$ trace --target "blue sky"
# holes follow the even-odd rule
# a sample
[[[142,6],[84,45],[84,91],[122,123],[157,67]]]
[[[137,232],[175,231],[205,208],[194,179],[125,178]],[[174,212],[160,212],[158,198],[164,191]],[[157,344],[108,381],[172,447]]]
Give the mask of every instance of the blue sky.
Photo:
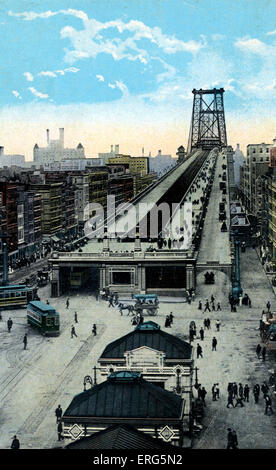
[[[5,123],[1,144],[12,148],[12,152],[21,152],[12,141],[9,127],[16,122],[27,139],[18,137],[18,144],[29,156],[33,143],[29,138],[30,130],[34,125],[34,138],[45,139],[41,132],[45,125],[71,128],[78,122],[70,136],[83,142],[93,156],[118,138],[127,146],[123,151],[136,154],[142,145],[155,148],[161,143],[165,153],[175,153],[177,146],[186,142],[191,113],[193,88],[224,87],[228,136],[233,147],[238,140],[245,146],[247,135],[250,143],[254,135],[270,141],[274,135],[270,135],[275,124],[276,68],[276,2],[263,0],[139,0],[17,1],[3,2],[0,10],[1,52],[0,58],[1,80],[0,94],[1,106],[0,114]],[[88,142],[90,129],[94,147]],[[129,138],[124,138],[124,128]]]

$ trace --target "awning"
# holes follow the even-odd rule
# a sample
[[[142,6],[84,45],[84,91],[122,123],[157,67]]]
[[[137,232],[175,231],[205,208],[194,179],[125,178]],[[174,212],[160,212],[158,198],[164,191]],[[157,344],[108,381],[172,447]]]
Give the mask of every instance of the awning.
[[[60,242],[59,238],[56,236],[52,236],[51,239],[55,242]]]

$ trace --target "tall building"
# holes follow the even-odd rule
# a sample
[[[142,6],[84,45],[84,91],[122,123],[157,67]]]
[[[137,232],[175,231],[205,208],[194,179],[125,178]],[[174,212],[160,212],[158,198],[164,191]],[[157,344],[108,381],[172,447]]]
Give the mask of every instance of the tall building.
[[[20,166],[24,166],[25,162],[25,158],[24,155],[14,154],[5,154],[4,151],[4,147],[2,146],[0,146],[0,167],[9,166],[7,167],[14,165]]]
[[[245,161],[244,155],[243,154],[240,149],[240,143],[239,145],[238,143],[233,156],[234,160],[234,180],[237,187],[239,187],[240,183],[240,168],[244,165]]]
[[[256,189],[256,182],[258,177],[266,174],[268,169],[269,163],[269,152],[272,144],[260,143],[262,144],[249,144],[247,147],[247,153],[244,165],[241,168],[241,173],[242,178],[240,182],[240,188],[242,192],[243,201],[246,208],[250,213],[255,214],[258,203],[259,189],[259,185]]]
[[[171,155],[167,155],[163,154],[161,150],[158,150],[158,154],[154,157],[149,157],[149,171],[157,173],[158,177],[166,173],[176,165],[177,161],[177,159],[172,157]]]
[[[75,149],[64,148],[64,129],[60,127],[59,132],[59,140],[50,140],[50,134],[48,128],[46,132],[47,138],[47,147],[40,148],[36,143],[33,150],[33,157],[34,163],[38,163],[41,164],[59,161],[66,159],[85,159],[84,148],[80,142]]]

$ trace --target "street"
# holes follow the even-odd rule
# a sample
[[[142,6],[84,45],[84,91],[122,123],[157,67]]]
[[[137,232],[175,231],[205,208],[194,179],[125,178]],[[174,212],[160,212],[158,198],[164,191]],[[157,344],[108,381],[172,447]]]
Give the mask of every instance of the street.
[[[108,307],[108,303],[80,293],[70,297],[70,306],[66,310],[66,297],[50,299],[50,285],[38,290],[42,301],[49,299],[51,304],[59,310],[61,322],[61,335],[53,338],[44,337],[27,325],[25,309],[3,312],[0,324],[1,351],[0,368],[0,395],[1,401],[0,436],[0,448],[9,448],[14,434],[18,435],[22,448],[50,448],[64,446],[57,438],[55,410],[59,403],[64,411],[75,395],[83,391],[83,377],[92,374],[98,358],[107,344],[132,330],[130,316],[121,316],[117,308]],[[215,285],[205,285],[200,275],[195,301],[190,304],[161,302],[158,317],[144,317],[160,323],[161,328],[188,341],[189,323],[194,320],[199,330],[204,318],[210,317],[211,329],[205,331],[204,341],[196,339],[193,344],[201,343],[204,358],[195,359],[195,364],[199,369],[198,375],[199,381],[207,390],[205,414],[203,423],[206,427],[194,444],[194,448],[209,449],[223,449],[226,445],[227,427],[233,427],[237,432],[240,448],[249,449],[274,448],[276,443],[275,432],[275,415],[264,415],[264,402],[261,394],[259,404],[255,405],[252,393],[253,385],[269,378],[268,370],[275,366],[275,354],[268,354],[266,361],[258,360],[255,351],[259,338],[258,326],[261,312],[268,299],[275,310],[275,298],[255,250],[249,247],[241,257],[241,279],[243,290],[252,298],[252,308],[238,307],[237,313],[230,312],[228,301],[229,281],[224,273],[217,273]],[[227,409],[227,383],[233,381],[250,385],[250,398],[243,408]],[[198,299],[203,302],[212,295],[221,303],[222,312],[209,312],[198,311]],[[211,388],[214,383],[219,383],[220,399],[214,403],[211,398]],[[165,317],[171,310],[175,316],[171,328],[164,328]],[[214,335],[218,339],[217,350],[212,352],[211,342]],[[9,317],[14,321],[12,329],[8,334],[6,322]],[[23,337],[26,331],[28,335],[27,350],[23,350]],[[73,323],[78,337],[71,339],[70,331]],[[215,331],[215,321],[218,317],[221,322],[220,332]],[[91,335],[93,322],[97,325],[98,336]],[[74,311],[78,312],[78,323],[74,323]],[[275,411],[275,398],[272,405]]]

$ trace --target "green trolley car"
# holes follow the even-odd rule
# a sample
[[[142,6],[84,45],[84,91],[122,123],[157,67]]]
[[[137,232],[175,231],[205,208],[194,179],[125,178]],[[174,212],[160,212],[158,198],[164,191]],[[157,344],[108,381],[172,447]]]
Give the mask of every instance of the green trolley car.
[[[5,286],[0,286],[0,310],[8,309],[11,308],[15,308],[26,307],[29,301],[33,299],[33,289],[29,288],[24,285],[9,285]]]
[[[42,335],[49,336],[58,336],[60,332],[60,328],[59,315],[55,308],[51,306],[40,301],[30,301],[27,307],[27,320],[28,324],[38,329]]]

